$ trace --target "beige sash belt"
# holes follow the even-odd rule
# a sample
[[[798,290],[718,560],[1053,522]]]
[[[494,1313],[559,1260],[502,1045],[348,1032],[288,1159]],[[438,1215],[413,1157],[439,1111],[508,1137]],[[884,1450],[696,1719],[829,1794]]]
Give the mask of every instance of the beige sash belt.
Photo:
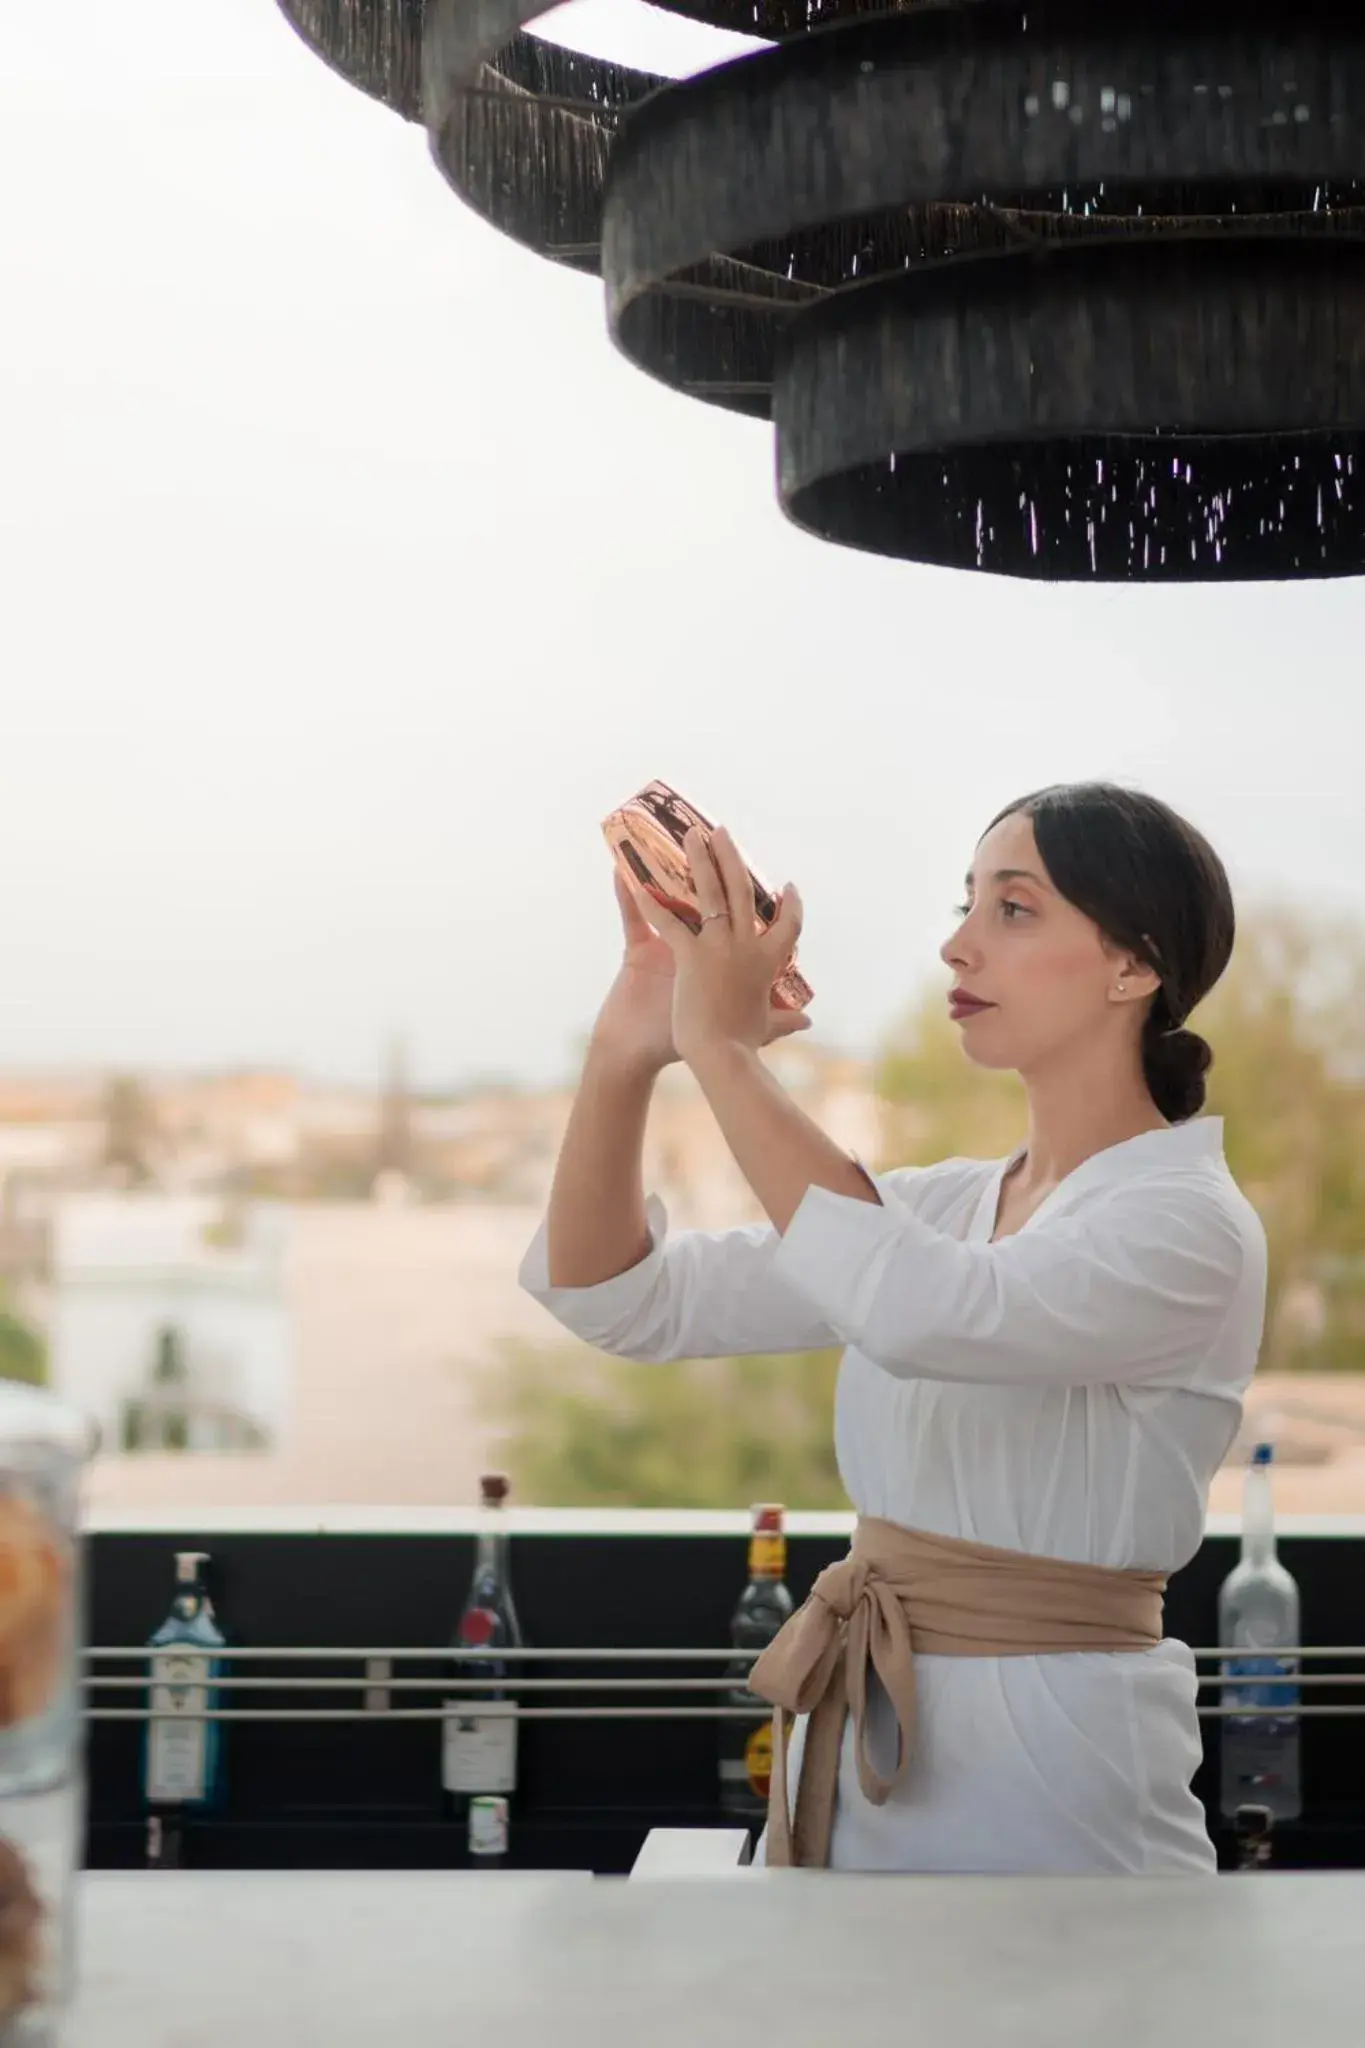
[[[845,1721],[851,1711],[859,1784],[870,1803],[883,1805],[907,1768],[915,1721],[914,1654],[983,1657],[1150,1650],[1161,1641],[1165,1575],[1053,1560],[914,1531],[881,1519],[859,1518],[849,1555],[820,1573],[809,1598],[758,1657],[749,1676],[750,1689],[775,1705],[767,1861],[771,1866],[827,1866]],[[876,1772],[868,1755],[865,1724],[869,1665],[889,1696],[897,1723],[897,1761],[889,1779]],[[786,1769],[787,1740],[796,1714],[810,1714],[794,1819],[790,1815]]]

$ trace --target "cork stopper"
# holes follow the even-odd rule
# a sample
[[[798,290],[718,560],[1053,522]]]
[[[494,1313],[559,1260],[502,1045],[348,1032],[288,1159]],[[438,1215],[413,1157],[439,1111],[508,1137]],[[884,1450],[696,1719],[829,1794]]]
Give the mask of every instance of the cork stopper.
[[[480,1476],[480,1502],[485,1507],[501,1507],[506,1503],[511,1491],[510,1477],[505,1472],[489,1472]]]

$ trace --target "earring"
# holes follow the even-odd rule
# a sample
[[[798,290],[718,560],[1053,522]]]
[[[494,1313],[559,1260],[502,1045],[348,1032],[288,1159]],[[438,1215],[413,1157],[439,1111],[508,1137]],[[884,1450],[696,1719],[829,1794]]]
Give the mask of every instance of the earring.
[[[1116,984],[1117,992],[1121,995],[1126,992],[1126,983],[1123,979]]]

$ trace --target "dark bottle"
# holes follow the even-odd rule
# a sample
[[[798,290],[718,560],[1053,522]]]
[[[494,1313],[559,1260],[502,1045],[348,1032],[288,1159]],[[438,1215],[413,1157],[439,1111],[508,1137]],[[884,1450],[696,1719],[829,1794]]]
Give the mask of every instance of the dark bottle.
[[[489,1808],[472,1804],[495,1796],[510,1800],[517,1787],[517,1725],[514,1683],[519,1664],[499,1657],[497,1651],[524,1646],[511,1586],[505,1511],[511,1484],[504,1473],[488,1473],[480,1481],[481,1519],[473,1574],[451,1647],[458,1651],[484,1653],[461,1659],[452,1666],[454,1691],[445,1704],[442,1781],[444,1811],[467,1831],[483,1835],[479,1817]],[[486,1689],[465,1689],[469,1680],[492,1681]]]
[[[749,1578],[729,1624],[734,1649],[749,1653],[726,1668],[732,1686],[720,1698],[726,1708],[752,1708],[750,1719],[726,1719],[719,1723],[719,1782],[721,1810],[728,1818],[761,1825],[766,1815],[772,1756],[772,1710],[748,1691],[747,1676],[754,1657],[771,1642],[793,1611],[793,1600],[786,1584],[787,1550],[782,1504],[755,1505],[749,1549]]]

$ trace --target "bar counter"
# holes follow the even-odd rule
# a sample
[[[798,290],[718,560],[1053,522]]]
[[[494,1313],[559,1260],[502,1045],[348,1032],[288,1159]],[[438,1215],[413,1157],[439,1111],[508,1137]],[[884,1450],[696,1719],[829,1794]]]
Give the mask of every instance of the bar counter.
[[[1365,1874],[1266,1874],[1195,1879],[880,1878],[804,1872],[738,1872],[726,1877],[643,1883],[568,1874],[87,1872],[80,1899],[80,1987],[68,2048],[451,2048],[452,2042],[496,2042],[500,2048],[873,2048],[923,2043],[925,2048],[1168,2048],[1321,2048],[1360,2041],[1365,2000]]]

